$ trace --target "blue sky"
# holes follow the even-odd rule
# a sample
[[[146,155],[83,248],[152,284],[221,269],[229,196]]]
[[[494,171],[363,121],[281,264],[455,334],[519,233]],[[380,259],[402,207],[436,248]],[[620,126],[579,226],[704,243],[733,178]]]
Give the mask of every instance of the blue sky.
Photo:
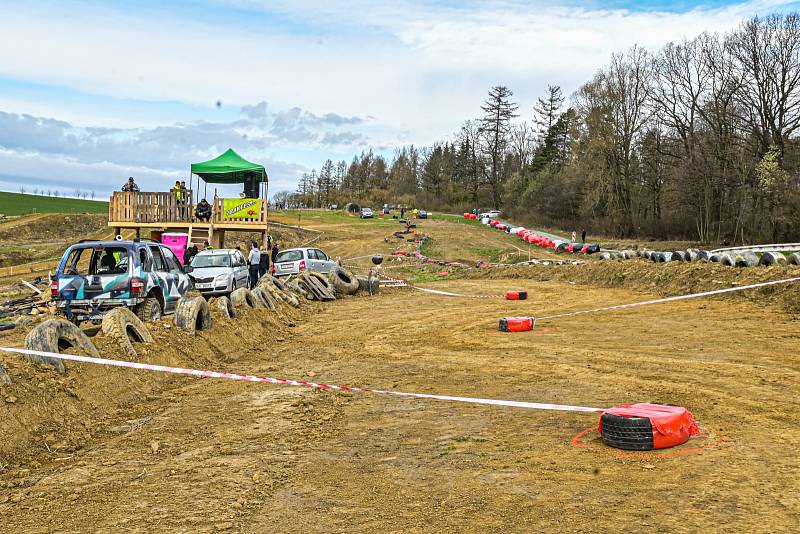
[[[521,119],[530,119],[533,105],[548,84],[559,84],[568,95],[608,61],[609,55],[637,43],[650,49],[706,31],[724,32],[752,15],[795,10],[798,3],[775,0],[689,2],[684,0],[525,2],[378,0],[317,1],[209,0],[102,2],[0,2],[0,131],[0,189],[17,190],[20,184],[92,190],[102,197],[132,175],[148,190],[158,190],[185,174],[190,162],[209,159],[231,146],[249,159],[264,163],[271,177],[270,190],[293,189],[301,173],[320,166],[326,158],[350,160],[354,154],[372,146],[386,155],[402,143],[422,145],[451,136],[465,119],[474,118],[488,89],[495,84],[509,85],[520,105]]]

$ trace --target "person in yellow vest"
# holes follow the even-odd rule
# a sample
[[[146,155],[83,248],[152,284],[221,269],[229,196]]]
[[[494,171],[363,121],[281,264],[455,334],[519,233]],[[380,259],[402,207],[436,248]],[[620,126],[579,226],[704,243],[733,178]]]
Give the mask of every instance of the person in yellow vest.
[[[416,208],[414,208],[412,214],[413,214],[413,218],[416,219],[418,218],[418,209]]]
[[[171,193],[175,196],[177,209],[176,208],[177,216],[177,220],[181,220],[181,216],[182,194],[181,185],[179,180],[176,180],[175,185],[171,188]]]

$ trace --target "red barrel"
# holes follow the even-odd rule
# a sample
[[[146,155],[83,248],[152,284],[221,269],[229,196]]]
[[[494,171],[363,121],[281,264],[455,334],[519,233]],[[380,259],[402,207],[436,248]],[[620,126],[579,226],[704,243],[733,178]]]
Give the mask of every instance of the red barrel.
[[[504,294],[506,300],[527,300],[527,291],[509,291]]]
[[[509,317],[507,318],[501,318],[499,322],[499,327],[502,332],[519,332],[532,330],[534,325],[534,317]]]

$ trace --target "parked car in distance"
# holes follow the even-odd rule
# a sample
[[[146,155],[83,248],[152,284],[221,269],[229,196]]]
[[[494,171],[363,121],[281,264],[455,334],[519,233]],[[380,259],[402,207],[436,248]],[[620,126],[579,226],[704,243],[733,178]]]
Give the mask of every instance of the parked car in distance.
[[[362,208],[360,212],[360,217],[361,219],[370,218],[374,218],[374,214],[371,208]]]
[[[194,282],[194,286],[205,297],[225,295],[240,287],[248,287],[248,267],[244,257],[238,249],[208,249],[200,252],[191,259],[192,272],[190,276]]]
[[[116,307],[123,306],[129,307],[143,320],[157,320],[164,314],[173,312],[179,299],[192,288],[192,282],[187,273],[192,271],[191,267],[182,267],[174,253],[169,247],[150,240],[135,239],[114,241],[83,241],[69,247],[62,256],[51,282],[51,297],[60,311],[76,324],[84,320],[101,321],[104,313]]]
[[[328,273],[338,264],[321,250],[314,248],[295,248],[293,249],[287,249],[279,252],[271,269],[275,276],[283,276],[294,275],[306,270],[316,271],[324,273]]]
[[[494,219],[498,218],[501,214],[502,213],[498,210],[493,210],[480,214],[478,218],[482,218],[487,217],[493,219]]]
[[[419,211],[418,209],[417,217],[420,219],[427,219],[428,217],[428,213],[426,210],[422,209],[420,209]]]

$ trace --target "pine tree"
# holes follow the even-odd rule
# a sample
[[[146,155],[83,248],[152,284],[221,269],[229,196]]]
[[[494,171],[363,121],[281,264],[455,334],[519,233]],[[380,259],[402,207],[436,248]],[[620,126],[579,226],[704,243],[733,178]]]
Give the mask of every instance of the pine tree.
[[[560,114],[560,110],[564,100],[560,86],[548,85],[547,93],[544,98],[538,98],[537,104],[534,108],[535,117],[534,121],[537,127],[540,143],[547,134],[557,120]]]
[[[491,189],[492,199],[495,209],[499,209],[501,204],[501,184],[504,175],[502,167],[507,146],[512,119],[518,116],[516,112],[519,106],[509,100],[514,93],[505,86],[495,86],[489,92],[488,98],[481,107],[484,114],[480,121],[480,127],[483,143],[483,151],[489,163],[489,169],[483,172]]]

